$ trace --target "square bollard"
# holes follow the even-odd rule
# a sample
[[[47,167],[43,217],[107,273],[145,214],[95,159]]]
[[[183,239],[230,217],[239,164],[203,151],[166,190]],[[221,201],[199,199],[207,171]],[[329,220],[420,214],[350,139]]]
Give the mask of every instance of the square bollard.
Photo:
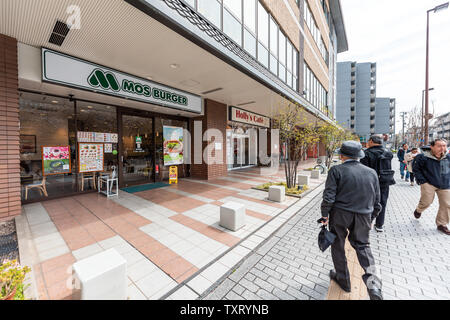
[[[245,225],[245,205],[235,202],[227,202],[220,207],[220,221],[219,225],[223,227],[233,231],[237,231]]]
[[[270,186],[269,189],[269,200],[277,202],[284,202],[286,198],[285,193],[285,187],[283,186]]]
[[[320,179],[320,171],[318,170],[312,170],[311,173],[311,179]]]
[[[298,185],[305,185],[309,186],[309,182],[310,176],[308,175],[299,174],[297,178],[298,178],[297,181]]]
[[[79,261],[73,264],[73,270],[75,282],[79,284],[79,290],[75,298],[82,300],[127,300],[127,262],[114,248],[110,249]]]

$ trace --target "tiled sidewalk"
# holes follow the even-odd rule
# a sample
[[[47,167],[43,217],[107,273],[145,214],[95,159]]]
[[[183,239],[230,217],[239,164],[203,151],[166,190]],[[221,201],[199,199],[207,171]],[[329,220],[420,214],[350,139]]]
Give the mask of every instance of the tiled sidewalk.
[[[184,179],[177,185],[130,194],[122,191],[117,199],[110,199],[94,193],[38,203],[23,206],[23,221],[28,223],[36,256],[32,263],[38,299],[71,299],[71,267],[74,262],[113,247],[127,260],[129,299],[158,299],[176,290],[172,298],[184,292],[187,298],[199,295],[182,284],[195,280],[197,272],[204,275],[203,268],[208,265],[207,279],[210,284],[215,282],[220,271],[227,271],[236,263],[248,254],[249,250],[235,245],[245,243],[255,243],[267,237],[274,229],[268,228],[257,236],[252,234],[299,199],[290,197],[282,204],[267,201],[267,192],[250,189],[256,182],[261,183],[268,180],[281,181],[283,176],[282,172],[270,177],[259,174],[257,169],[229,173],[228,177],[206,181]],[[219,226],[220,205],[228,201],[244,203],[247,209],[246,226],[235,233]],[[226,263],[211,270],[209,265],[233,247]],[[316,184],[324,181],[324,176]]]

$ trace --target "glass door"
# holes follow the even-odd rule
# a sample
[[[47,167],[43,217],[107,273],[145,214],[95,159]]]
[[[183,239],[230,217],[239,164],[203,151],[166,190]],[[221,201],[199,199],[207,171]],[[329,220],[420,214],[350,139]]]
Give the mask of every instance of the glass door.
[[[154,149],[153,120],[152,118],[136,116],[132,115],[122,114],[122,148],[121,167],[122,165],[121,185],[125,187],[127,186],[154,182]]]

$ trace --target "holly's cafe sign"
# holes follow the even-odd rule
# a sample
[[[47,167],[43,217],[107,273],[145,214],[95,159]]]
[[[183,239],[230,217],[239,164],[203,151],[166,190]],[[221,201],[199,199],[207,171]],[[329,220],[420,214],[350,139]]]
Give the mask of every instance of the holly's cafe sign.
[[[230,107],[229,110],[229,115],[230,113],[229,120],[232,121],[239,122],[262,127],[269,128],[270,128],[270,118],[234,107]]]
[[[43,82],[48,82],[91,91],[98,92],[110,95],[163,106],[196,113],[202,113],[202,100],[200,96],[189,93],[150,81],[80,59],[51,50],[44,48],[42,50],[42,78]]]

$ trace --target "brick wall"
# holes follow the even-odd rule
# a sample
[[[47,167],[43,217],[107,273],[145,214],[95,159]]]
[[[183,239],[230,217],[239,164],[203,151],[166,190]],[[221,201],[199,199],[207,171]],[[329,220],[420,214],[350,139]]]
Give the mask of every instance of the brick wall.
[[[21,213],[20,184],[19,126],[19,107],[18,84],[18,75],[17,40],[0,34],[0,221],[7,220]]]
[[[215,150],[209,153],[208,158],[210,160],[217,156],[220,159],[222,159],[222,164],[206,164],[204,160],[202,164],[194,164],[194,160],[192,158],[191,173],[191,177],[202,179],[214,179],[214,178],[227,175],[226,154],[226,137],[227,115],[227,105],[211,100],[205,100],[205,116],[191,120],[192,152],[193,155],[195,140],[195,136],[193,122],[194,120],[198,121],[202,121],[202,134],[204,134],[207,129],[218,129],[221,133],[223,138],[222,143],[222,150]],[[208,139],[208,141],[202,141],[202,153],[207,146],[211,143],[212,139]],[[216,140],[213,144],[220,141]],[[216,152],[219,152],[218,156]]]

